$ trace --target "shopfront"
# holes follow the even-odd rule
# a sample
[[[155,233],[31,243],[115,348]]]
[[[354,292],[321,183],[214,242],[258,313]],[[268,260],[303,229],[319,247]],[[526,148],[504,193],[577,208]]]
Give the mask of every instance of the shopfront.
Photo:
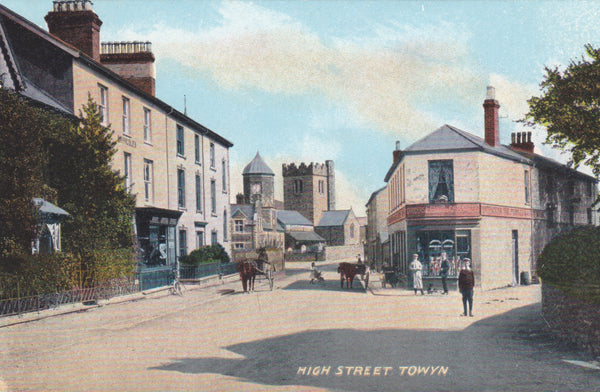
[[[170,284],[177,261],[176,248],[176,228],[182,211],[176,211],[149,207],[143,208],[136,208],[136,223],[138,246],[139,251],[138,256],[138,271],[141,289],[147,289],[166,285]]]

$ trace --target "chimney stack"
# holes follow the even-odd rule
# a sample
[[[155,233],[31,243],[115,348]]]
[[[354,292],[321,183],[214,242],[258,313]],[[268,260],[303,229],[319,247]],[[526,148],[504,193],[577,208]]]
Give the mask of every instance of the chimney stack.
[[[499,139],[499,123],[498,110],[500,106],[498,102],[495,98],[495,88],[491,86],[487,86],[487,95],[483,105],[484,109],[485,131],[485,142],[490,146],[494,147],[500,144]]]
[[[154,63],[155,58],[152,52],[152,46],[150,42],[139,42],[103,42],[101,48],[100,61],[103,65],[146,93],[155,96],[155,81],[156,75]]]
[[[534,144],[531,139],[533,134],[530,132],[518,132],[511,134],[511,142],[510,146],[512,149],[526,152],[530,153],[534,153]]]
[[[402,150],[400,148],[400,142],[396,140],[395,149],[393,152],[393,163],[395,163],[399,161],[402,158],[403,154]]]
[[[93,10],[92,3],[90,0],[72,0],[68,1],[53,1],[53,10],[45,16],[49,32],[64,41],[72,45],[97,61],[100,61],[100,29],[102,22]]]

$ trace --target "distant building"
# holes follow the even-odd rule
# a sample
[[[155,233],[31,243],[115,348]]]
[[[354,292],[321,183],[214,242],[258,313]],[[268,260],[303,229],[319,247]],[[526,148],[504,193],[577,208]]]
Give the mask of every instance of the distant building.
[[[365,260],[379,266],[389,263],[389,253],[385,251],[385,243],[388,239],[388,228],[387,221],[389,204],[387,188],[384,187],[372,193],[366,205],[367,223],[365,245]]]
[[[394,151],[394,161],[385,178],[389,203],[388,225],[391,261],[401,272],[407,273],[411,253],[417,253],[423,263],[425,277],[439,275],[440,259],[444,252],[451,261],[451,274],[456,275],[461,259],[471,258],[477,285],[485,289],[519,283],[522,272],[535,275],[537,258],[544,246],[553,236],[579,225],[591,224],[593,220],[592,204],[597,196],[596,179],[535,153],[530,133],[513,134],[511,146],[500,145],[499,140],[498,107],[493,88],[488,88],[488,96],[484,102],[485,124],[485,139],[480,138],[451,126],[445,125],[403,150]]]
[[[352,209],[348,210],[325,211],[322,216],[319,222],[315,227],[315,232],[325,240],[328,246],[335,246],[360,245],[360,224]]]
[[[237,253],[258,249],[263,247],[283,249],[284,245],[284,237],[283,230],[277,223],[277,212],[275,208],[274,189],[274,173],[264,161],[257,151],[256,157],[242,170],[244,193],[238,196],[235,204],[231,205],[232,244],[234,260]]]
[[[302,163],[298,166],[294,163],[282,165],[282,170],[284,185],[283,191],[284,199],[284,206],[285,210],[298,211],[315,226],[319,222],[324,211],[328,211],[335,210],[335,169],[333,161],[329,160],[323,164],[313,163],[308,164]]]

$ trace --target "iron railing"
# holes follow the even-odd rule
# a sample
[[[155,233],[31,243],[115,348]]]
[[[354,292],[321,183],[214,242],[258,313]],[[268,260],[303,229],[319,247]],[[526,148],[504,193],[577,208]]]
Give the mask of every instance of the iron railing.
[[[219,275],[223,276],[237,273],[237,263],[209,263],[190,266],[192,265],[180,265],[180,279],[193,280],[215,275]]]

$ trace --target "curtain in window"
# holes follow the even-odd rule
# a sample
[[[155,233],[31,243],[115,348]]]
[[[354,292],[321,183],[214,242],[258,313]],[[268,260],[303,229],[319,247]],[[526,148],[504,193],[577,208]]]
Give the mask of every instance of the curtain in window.
[[[429,162],[429,201],[432,202],[435,200],[435,197],[439,183],[441,170],[441,167],[437,161],[432,161],[434,162]]]
[[[453,178],[453,172],[452,161],[443,162],[441,169],[441,175],[443,175],[447,189],[448,194],[447,195],[449,203],[454,201]]]

